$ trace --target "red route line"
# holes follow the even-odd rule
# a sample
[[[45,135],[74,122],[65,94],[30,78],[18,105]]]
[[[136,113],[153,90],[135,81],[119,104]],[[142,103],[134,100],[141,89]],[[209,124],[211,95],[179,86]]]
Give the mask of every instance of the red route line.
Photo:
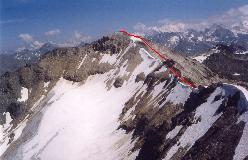
[[[144,45],[145,44],[160,57],[163,61],[168,59],[152,47],[153,46],[149,44],[148,41],[146,41],[143,37],[128,33],[128,32],[123,29],[122,29],[118,32],[121,32],[126,35],[137,38],[143,41]],[[173,74],[176,77],[182,82],[186,84],[187,85],[188,85],[193,88],[195,88],[195,85],[187,80],[187,79],[183,77],[176,72],[174,67],[173,66],[169,68],[168,68]],[[172,51],[168,49],[168,51],[172,52],[173,53]]]

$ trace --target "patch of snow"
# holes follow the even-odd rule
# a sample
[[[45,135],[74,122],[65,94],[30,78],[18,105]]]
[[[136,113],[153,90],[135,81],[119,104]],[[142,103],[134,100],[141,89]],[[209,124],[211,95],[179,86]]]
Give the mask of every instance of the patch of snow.
[[[49,80],[48,82],[44,82],[44,88],[47,88],[49,86],[50,82]]]
[[[15,133],[14,140],[12,141],[16,141],[21,135],[23,130],[26,126],[27,120],[29,119],[25,118],[22,122],[18,124],[18,125],[14,130],[14,135]]]
[[[136,44],[132,42],[130,42],[128,46],[127,46],[123,52],[123,54],[121,50],[120,52],[117,56],[117,60],[115,65],[118,65],[121,61],[123,56],[128,53],[129,49],[136,46]]]
[[[234,53],[236,54],[243,55],[248,54],[248,51],[243,51],[245,52]]]
[[[210,52],[215,53],[220,53],[220,50],[216,48],[214,48],[210,50],[212,51]]]
[[[27,120],[26,117],[23,121],[19,123],[17,127],[12,130],[11,131],[12,124],[10,124],[12,121],[12,119],[9,112],[5,113],[4,113],[6,117],[6,123],[2,126],[1,124],[0,127],[0,156],[7,150],[9,146],[21,136],[22,132],[26,125]],[[9,137],[12,132],[13,134],[13,135],[11,143],[9,143],[10,139],[10,137]]]
[[[131,36],[130,35],[130,39],[133,41],[131,42],[141,42],[141,39]]]
[[[221,114],[213,116],[220,105],[222,103],[223,99],[218,100],[213,102],[214,99],[216,95],[222,94],[223,90],[219,87],[208,97],[207,102],[206,102],[202,104],[196,109],[195,118],[196,119],[201,118],[201,121],[198,122],[188,127],[180,138],[178,142],[178,143],[171,147],[166,156],[163,160],[168,160],[172,158],[173,155],[177,152],[180,147],[186,147],[188,146],[187,150],[189,150],[199,138],[203,136],[217,119],[221,116]]]
[[[162,83],[159,83],[159,84],[155,86],[151,94],[152,94],[152,98],[155,98],[165,90],[164,88],[163,90],[163,86],[166,84]]]
[[[130,117],[131,113],[135,111],[135,106],[132,106],[126,113],[123,118],[124,121],[126,121],[130,118],[132,117]]]
[[[28,89],[24,87],[22,87],[21,92],[21,98],[18,98],[17,101],[20,102],[25,102],[28,98]]]
[[[151,55],[143,48],[142,47],[139,51],[139,53],[141,56],[143,60],[135,69],[132,74],[132,77],[135,78],[138,74],[143,72],[145,75],[146,76],[154,70],[159,64],[155,59],[150,59],[149,55]]]
[[[199,36],[197,39],[200,41],[203,41],[203,36]]]
[[[154,72],[157,73],[166,72],[167,71],[167,67],[163,66],[157,71]]]
[[[31,111],[34,111],[36,108],[41,102],[45,97],[43,94],[40,99],[37,101],[35,103],[31,109]]]
[[[92,62],[94,62],[96,59],[97,58],[92,58]]]
[[[12,126],[11,121],[12,123],[12,119],[9,112],[6,112],[2,114],[5,115],[5,124],[1,125],[0,126],[0,156],[5,152],[9,145],[8,143],[9,141],[8,135],[9,135],[8,133]]]
[[[164,102],[170,102],[176,105],[177,104],[182,104],[184,105],[188,98],[189,98],[190,94],[192,91],[189,87],[182,85],[179,83],[177,83],[177,84],[172,90],[168,96],[166,97],[166,101]]]
[[[242,136],[235,150],[235,154],[233,158],[233,160],[237,160],[246,159],[244,158],[248,156],[248,146],[247,148],[248,142],[248,137],[247,139],[248,135],[248,112],[243,113],[239,118],[239,121],[241,121],[245,122],[245,126],[243,130]]]
[[[144,96],[144,95],[147,91],[147,87],[148,87],[146,83],[145,85],[144,85],[140,88],[139,89],[134,98],[134,99],[138,98],[136,97],[141,94],[141,97]]]
[[[232,74],[235,76],[239,76],[241,74],[237,73]]]
[[[183,126],[181,125],[179,126],[177,126],[166,135],[166,139],[173,139],[179,132]]]
[[[77,87],[78,87],[78,83],[75,83],[71,81],[65,80],[64,78],[60,78],[59,80],[53,88],[48,94],[47,97],[53,97],[49,99],[48,103],[52,103],[58,100],[63,96],[66,91],[71,90]],[[61,87],[62,86],[64,87]]]
[[[5,115],[5,124],[1,125],[0,126],[1,127],[0,130],[1,128],[0,135],[0,139],[2,140],[4,136],[4,132],[5,134],[12,126],[13,125],[9,123],[11,123],[13,119],[11,117],[9,112],[4,112],[3,115]]]
[[[114,65],[117,59],[117,54],[109,55],[111,54],[103,54],[102,59],[101,58],[100,63],[108,63],[112,65],[113,63]]]
[[[170,43],[174,45],[175,44],[179,42],[179,37],[177,36],[172,36],[169,40]]]
[[[207,59],[208,56],[209,58],[209,55],[199,55],[201,56],[197,56],[192,59],[194,59],[199,62],[202,63]]]
[[[238,145],[237,146],[235,150],[235,154],[233,158],[234,160],[238,160],[243,159],[248,156],[248,146],[247,148],[248,142],[248,138],[247,140],[248,134],[248,101],[248,90],[241,86],[236,85],[232,85],[239,89],[242,93],[240,99],[241,97],[242,102],[239,102],[239,105],[243,105],[241,109],[245,112],[240,116],[238,122],[243,121],[245,122],[245,126],[243,130],[243,133]]]
[[[140,53],[146,53],[148,56],[149,57],[153,59],[155,59],[150,53],[143,48],[140,48]]]
[[[78,66],[77,69],[80,69],[85,60],[87,56],[87,54],[86,54]]]

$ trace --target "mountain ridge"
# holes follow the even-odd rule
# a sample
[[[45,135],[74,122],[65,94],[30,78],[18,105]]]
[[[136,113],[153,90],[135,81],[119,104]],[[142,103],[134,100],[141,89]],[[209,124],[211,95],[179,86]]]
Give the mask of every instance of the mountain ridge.
[[[175,67],[180,71],[182,75],[186,75],[197,85],[198,89],[192,89],[178,82],[163,65],[148,56],[145,52],[150,52],[145,45],[120,34],[114,34],[87,45],[70,48],[59,48],[43,55],[37,63],[25,66],[14,72],[7,73],[1,76],[0,80],[1,112],[0,122],[7,128],[3,133],[4,137],[1,146],[7,150],[1,156],[5,159],[27,159],[31,158],[42,159],[56,158],[61,159],[71,158],[76,159],[86,158],[104,159],[136,159],[140,160],[171,159],[205,159],[212,158],[221,159],[225,158],[232,159],[247,158],[247,149],[243,146],[247,143],[246,134],[248,130],[247,107],[248,101],[246,89],[236,84],[225,84],[228,80],[220,78],[203,64],[197,62],[188,57],[170,53],[164,50],[162,46],[153,44],[163,54],[165,54],[176,62]],[[59,153],[64,150],[63,154]]]

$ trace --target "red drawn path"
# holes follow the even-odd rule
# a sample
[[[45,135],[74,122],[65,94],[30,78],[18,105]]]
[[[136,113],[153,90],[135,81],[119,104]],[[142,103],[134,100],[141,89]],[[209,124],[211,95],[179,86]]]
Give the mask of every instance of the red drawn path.
[[[143,37],[128,33],[128,32],[123,29],[121,29],[120,32],[131,37],[134,37],[141,40],[145,45],[155,53],[156,53],[162,62],[168,59],[168,58],[163,55],[153,48],[151,44],[149,44],[149,42],[143,38]],[[176,73],[176,69],[172,66],[173,67],[168,68],[170,72],[175,76],[173,77],[177,77],[180,82],[184,83],[184,84],[189,86],[193,88],[197,87],[191,82],[184,77],[182,77],[177,71]]]

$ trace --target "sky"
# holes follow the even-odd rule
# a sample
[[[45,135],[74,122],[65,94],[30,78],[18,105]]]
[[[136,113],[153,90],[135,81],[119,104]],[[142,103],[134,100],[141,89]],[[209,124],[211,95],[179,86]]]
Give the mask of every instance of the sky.
[[[150,28],[146,26],[155,26],[170,22],[189,21],[199,21],[206,20],[210,21],[212,17],[220,17],[233,10],[237,10],[241,7],[248,4],[247,0],[162,0],[79,0],[6,0],[0,0],[0,50],[14,50],[22,46],[33,45],[34,47],[42,45],[45,42],[49,41],[68,44],[80,41],[90,41],[110,33],[117,31],[121,28],[124,28],[132,32],[136,30]]]

